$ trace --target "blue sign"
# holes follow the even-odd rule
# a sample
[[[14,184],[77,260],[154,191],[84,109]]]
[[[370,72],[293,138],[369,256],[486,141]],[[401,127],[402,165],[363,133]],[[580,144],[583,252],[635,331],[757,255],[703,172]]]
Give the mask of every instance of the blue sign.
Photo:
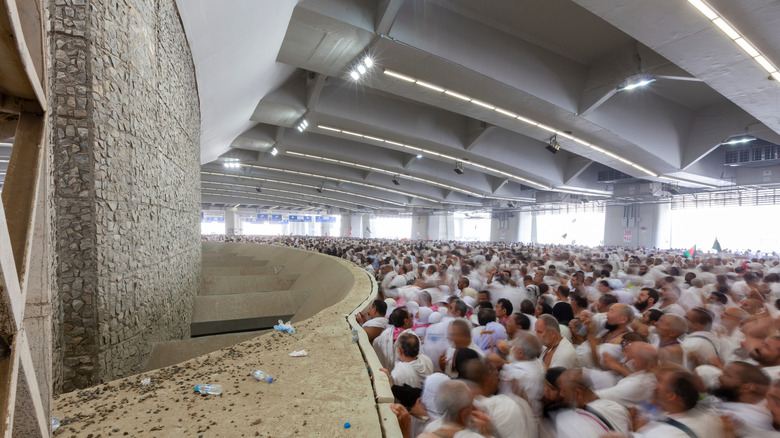
[[[288,217],[289,222],[302,222],[304,221],[304,217],[302,216],[293,215],[289,215],[289,219]]]
[[[257,219],[261,221],[265,221],[269,220],[269,215],[267,214],[257,214]]]
[[[303,218],[302,222],[312,222],[312,216],[303,216]]]
[[[330,216],[316,216],[316,220],[315,221],[319,223],[335,223],[336,221],[336,217]]]

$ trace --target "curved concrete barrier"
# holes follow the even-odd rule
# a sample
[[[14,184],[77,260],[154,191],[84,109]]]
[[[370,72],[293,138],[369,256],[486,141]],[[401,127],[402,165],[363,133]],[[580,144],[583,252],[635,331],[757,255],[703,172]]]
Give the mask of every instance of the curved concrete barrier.
[[[272,331],[243,342],[177,364],[82,391],[62,395],[56,401],[53,415],[65,421],[63,429],[81,435],[127,433],[136,436],[195,436],[204,432],[228,436],[329,436],[402,437],[399,425],[389,406],[393,399],[389,383],[364,332],[360,328],[358,343],[353,342],[351,328],[359,327],[353,316],[376,297],[377,285],[373,278],[357,266],[334,257],[274,245],[210,243],[204,246],[204,254],[214,251],[223,266],[236,272],[244,269],[228,262],[231,252],[239,260],[258,263],[263,269],[250,272],[257,275],[300,275],[288,289],[311,291],[291,318],[297,333],[293,335]],[[217,383],[224,387],[223,395],[205,397],[193,395],[194,384]],[[249,375],[253,369],[262,369],[278,379],[272,384],[256,381]],[[304,349],[309,353],[307,357],[290,357],[288,353]],[[143,387],[141,380],[150,377],[150,386]],[[343,427],[348,421],[351,427],[348,431]]]

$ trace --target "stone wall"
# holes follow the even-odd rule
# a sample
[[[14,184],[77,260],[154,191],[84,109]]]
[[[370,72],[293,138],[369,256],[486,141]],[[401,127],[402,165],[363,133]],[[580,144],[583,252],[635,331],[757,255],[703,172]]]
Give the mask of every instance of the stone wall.
[[[65,392],[141,371],[155,342],[188,337],[192,303],[200,285],[199,168],[200,115],[194,68],[188,44],[173,0],[48,0],[52,115],[50,122],[53,163],[57,281],[54,297],[54,392]]]

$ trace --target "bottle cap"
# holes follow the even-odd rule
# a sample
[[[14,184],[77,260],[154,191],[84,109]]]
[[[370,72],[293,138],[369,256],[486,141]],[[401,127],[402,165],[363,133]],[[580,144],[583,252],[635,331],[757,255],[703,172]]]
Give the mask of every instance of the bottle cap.
[[[273,377],[271,377],[269,376],[267,380],[269,382],[267,383],[272,383],[274,381]]]
[[[195,390],[196,391],[200,391],[201,386],[200,385],[196,385]]]
[[[347,429],[351,427],[351,424],[349,422],[345,422],[347,423],[344,423],[344,428]]]

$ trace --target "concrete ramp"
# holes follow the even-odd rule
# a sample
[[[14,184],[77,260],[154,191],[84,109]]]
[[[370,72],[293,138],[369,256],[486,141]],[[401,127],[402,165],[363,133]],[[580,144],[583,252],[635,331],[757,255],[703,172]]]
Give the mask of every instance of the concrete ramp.
[[[302,307],[310,293],[308,290],[283,291],[214,295],[196,297],[193,307],[191,330],[192,337],[214,334],[230,333],[240,331],[257,330],[270,328],[280,319],[287,321]]]
[[[295,282],[299,276],[298,274],[263,274],[261,275],[203,275],[201,285],[201,295],[219,295],[232,294],[253,293],[288,290]]]

